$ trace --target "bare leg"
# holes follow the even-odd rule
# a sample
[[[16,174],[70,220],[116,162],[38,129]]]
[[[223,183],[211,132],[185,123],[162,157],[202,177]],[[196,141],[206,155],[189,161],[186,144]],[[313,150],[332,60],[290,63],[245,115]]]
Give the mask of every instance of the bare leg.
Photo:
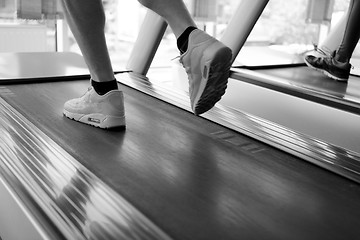
[[[70,27],[75,37],[90,71],[91,77],[94,81],[101,82],[109,81],[115,79],[106,43],[104,31],[105,23],[105,16],[101,0],[62,0],[63,7]]]
[[[331,28],[329,35],[324,40],[324,41],[319,44],[318,48],[320,49],[328,55],[330,56],[333,52],[337,50],[343,38],[344,33],[349,16],[349,9],[341,18],[337,24]]]
[[[94,0],[90,1],[86,0],[62,0],[63,7],[70,27],[81,50],[90,71],[91,77],[94,81],[101,82],[109,81],[115,79],[113,72],[107,47],[104,32],[105,16],[101,0]],[[164,18],[168,23],[177,39],[189,26],[196,26],[189,13],[183,1],[181,0],[139,0],[140,3],[152,10]]]
[[[185,29],[191,26],[197,27],[196,25],[182,0],[138,0],[141,4],[155,12],[164,18],[171,28],[177,39],[182,33],[183,33]]]

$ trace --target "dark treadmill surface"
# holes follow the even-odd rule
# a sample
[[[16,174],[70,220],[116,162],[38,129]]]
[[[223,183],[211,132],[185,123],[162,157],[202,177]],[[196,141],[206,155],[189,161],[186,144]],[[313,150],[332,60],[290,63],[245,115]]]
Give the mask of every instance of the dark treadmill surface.
[[[321,93],[337,98],[355,102],[360,106],[360,77],[351,75],[348,82],[341,82],[330,79],[323,74],[317,71],[312,70],[306,66],[299,66],[297,67],[292,67],[290,72],[287,68],[272,68],[260,70],[256,70],[257,72],[271,76],[277,77],[292,86],[315,91]]]
[[[241,135],[125,86],[120,86],[124,91],[127,122],[127,128],[108,131],[91,127],[68,119],[62,116],[63,103],[68,99],[82,95],[88,86],[88,79],[71,82],[62,82],[9,85],[2,87],[2,97],[85,166],[126,199],[174,239],[350,239],[354,239],[360,235],[360,185],[242,135]]]

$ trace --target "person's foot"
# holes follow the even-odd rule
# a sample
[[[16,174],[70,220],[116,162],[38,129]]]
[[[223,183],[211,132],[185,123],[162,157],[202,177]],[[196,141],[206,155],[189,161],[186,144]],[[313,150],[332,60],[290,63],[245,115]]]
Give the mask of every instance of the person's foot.
[[[93,87],[89,87],[88,91],[81,97],[69,100],[64,105],[63,114],[67,117],[74,120],[97,127],[102,128],[107,128],[124,127],[125,125],[124,99],[122,91],[117,90],[113,90],[109,92],[104,95],[97,94]]]
[[[317,57],[310,55],[304,56],[304,60],[307,66],[323,73],[327,76],[338,81],[347,82],[349,78],[351,68],[351,64],[347,62],[343,63],[338,61],[332,57]]]
[[[196,29],[190,33],[187,51],[180,56],[180,62],[184,67],[188,75],[189,81],[189,91],[192,111],[197,115],[201,114],[211,109],[221,98],[224,94],[226,89],[232,60],[232,54],[231,49],[219,41],[200,30]]]

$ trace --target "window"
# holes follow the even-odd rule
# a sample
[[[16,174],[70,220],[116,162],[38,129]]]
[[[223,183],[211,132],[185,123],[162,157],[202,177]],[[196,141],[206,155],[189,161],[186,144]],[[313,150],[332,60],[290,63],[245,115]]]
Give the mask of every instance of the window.
[[[56,34],[57,3],[55,0],[49,0],[45,1],[37,0],[0,0],[0,52],[28,52],[35,51],[39,52],[48,51],[56,51]]]
[[[247,40],[234,64],[239,65],[254,65],[274,63],[286,63],[297,60],[299,56],[325,37],[329,29],[347,9],[350,0],[270,0]],[[71,33],[59,13],[61,9],[57,0],[0,0],[0,52],[23,51],[71,51],[81,53]],[[107,18],[106,29],[107,42],[114,65],[119,68],[125,66],[128,59],[147,10],[136,1],[122,0],[103,0]],[[217,38],[221,38],[234,13],[242,0],[185,0],[189,10],[199,27]],[[171,59],[179,55],[176,45],[176,39],[169,28],[165,34],[154,60],[152,66],[167,66],[171,64]],[[324,11],[328,13],[322,21],[318,19],[319,14],[311,15],[311,4],[327,7]],[[263,55],[259,58],[259,54]]]
[[[309,50],[313,49],[313,45],[325,38],[331,26],[334,25],[341,15],[346,11],[349,1],[331,0],[311,0],[307,1],[301,0],[291,0],[287,1],[281,0],[271,0],[266,7],[251,33],[244,47],[234,63],[238,65],[258,65],[285,64],[302,62],[303,53]]]

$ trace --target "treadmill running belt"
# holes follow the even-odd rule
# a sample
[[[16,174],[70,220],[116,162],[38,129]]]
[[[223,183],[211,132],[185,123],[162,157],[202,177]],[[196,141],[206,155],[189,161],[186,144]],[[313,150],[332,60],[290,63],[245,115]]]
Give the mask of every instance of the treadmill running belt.
[[[88,126],[63,117],[62,112],[63,103],[70,98],[78,97],[86,91],[88,80],[80,81],[8,85],[0,96],[27,118],[77,160],[133,205],[156,225],[174,239],[326,239],[353,238],[360,234],[360,188],[358,184],[264,144],[151,97],[125,86],[121,86],[124,92],[127,123],[126,129],[108,131]]]

